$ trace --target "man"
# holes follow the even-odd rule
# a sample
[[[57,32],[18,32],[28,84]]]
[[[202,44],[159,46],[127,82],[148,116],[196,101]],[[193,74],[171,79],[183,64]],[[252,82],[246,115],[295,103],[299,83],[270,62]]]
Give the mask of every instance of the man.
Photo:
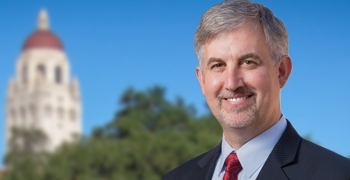
[[[256,179],[281,180],[285,179],[306,180],[321,180],[325,179],[338,180],[350,179],[350,160],[303,139],[299,136],[290,123],[282,114],[280,107],[280,91],[287,81],[292,69],[292,64],[288,52],[288,38],[285,26],[269,9],[260,4],[242,0],[229,0],[213,7],[204,14],[195,35],[195,49],[200,63],[195,72],[209,107],[223,129],[223,138],[221,143],[213,149],[179,166],[165,175],[164,180],[207,180],[237,179],[241,180]]]

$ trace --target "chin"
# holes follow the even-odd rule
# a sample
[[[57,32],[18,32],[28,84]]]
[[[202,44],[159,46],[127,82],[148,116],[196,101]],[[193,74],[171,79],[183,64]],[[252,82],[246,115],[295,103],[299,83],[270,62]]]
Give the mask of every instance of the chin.
[[[227,115],[229,114],[223,115],[221,117],[221,122],[222,122],[228,126],[232,128],[239,129],[241,129],[247,127],[253,123],[255,118],[255,114],[254,111],[249,111],[247,112],[239,112],[232,115],[233,114]]]
[[[249,120],[245,120],[231,121],[225,121],[224,119],[224,123],[230,127],[233,128],[238,129],[242,129],[249,126],[251,123],[252,125],[253,120],[251,119],[247,119]]]

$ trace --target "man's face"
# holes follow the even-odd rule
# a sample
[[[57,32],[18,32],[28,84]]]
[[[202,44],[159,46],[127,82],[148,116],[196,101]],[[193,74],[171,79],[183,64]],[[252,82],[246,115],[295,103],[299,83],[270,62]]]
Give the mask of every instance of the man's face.
[[[272,122],[276,122],[281,114],[280,109],[280,90],[286,82],[291,70],[291,63],[289,57],[285,56],[278,64],[272,58],[270,49],[266,42],[265,36],[262,27],[250,21],[241,27],[214,39],[203,46],[202,63],[201,67],[197,69],[197,77],[201,86],[202,91],[212,112],[224,129],[236,128],[240,129],[248,127],[255,129],[266,127],[270,127]]]

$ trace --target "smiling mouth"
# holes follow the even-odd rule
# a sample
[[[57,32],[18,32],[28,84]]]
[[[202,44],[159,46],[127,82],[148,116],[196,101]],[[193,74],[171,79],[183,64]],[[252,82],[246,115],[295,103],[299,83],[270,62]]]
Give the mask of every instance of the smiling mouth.
[[[248,95],[239,97],[227,98],[223,98],[223,99],[228,101],[231,102],[238,102],[249,98],[253,96],[255,94],[252,94]]]

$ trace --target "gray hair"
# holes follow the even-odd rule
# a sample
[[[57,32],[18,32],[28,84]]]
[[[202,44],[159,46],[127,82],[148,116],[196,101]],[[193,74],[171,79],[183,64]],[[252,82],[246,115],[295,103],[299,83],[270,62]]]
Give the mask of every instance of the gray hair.
[[[248,0],[228,0],[211,8],[203,15],[200,23],[195,34],[195,50],[201,66],[203,51],[202,46],[207,43],[214,39],[220,35],[227,33],[232,30],[240,27],[246,23],[251,21],[255,21],[259,23],[262,27],[264,31],[267,45],[269,46],[272,53],[272,58],[277,62],[281,59],[283,55],[288,55],[288,37],[286,28],[283,22],[276,17],[274,15],[271,10],[270,10],[261,4],[251,2]]]

